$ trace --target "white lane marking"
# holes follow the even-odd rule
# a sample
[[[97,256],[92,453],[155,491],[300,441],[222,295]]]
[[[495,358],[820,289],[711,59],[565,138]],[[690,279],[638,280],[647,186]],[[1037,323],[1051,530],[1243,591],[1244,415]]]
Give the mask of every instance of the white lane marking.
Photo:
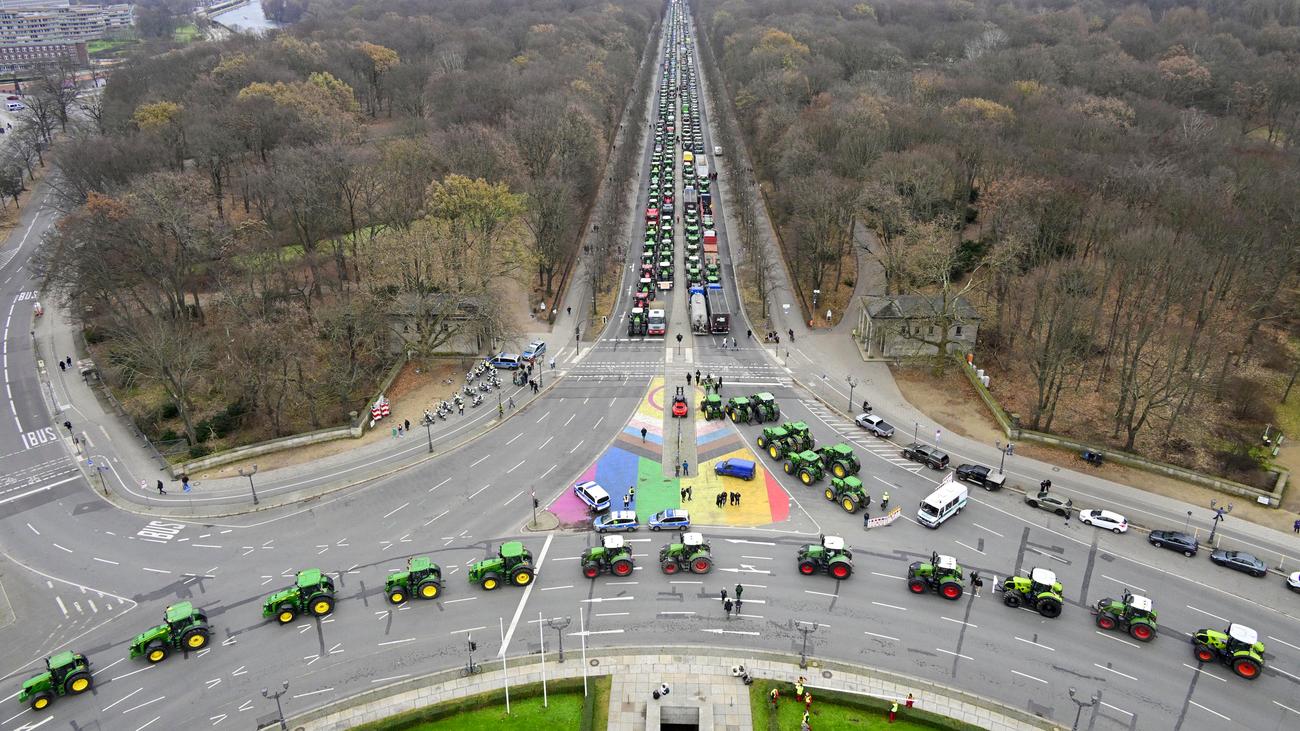
[[[599,617],[622,616],[626,616],[630,614],[629,612],[610,612],[606,613],[597,613],[593,616]]]
[[[468,633],[476,631],[485,629],[485,626],[474,627],[465,629],[455,630],[449,631],[449,634]]]
[[[1117,636],[1113,633],[1103,632],[1099,630],[1095,633],[1100,635],[1135,648],[1139,647],[1139,645]]]
[[[398,640],[389,641],[377,643],[377,646],[381,647],[400,644],[404,644],[410,642],[416,641],[415,637]]]
[[[27,522],[29,523],[26,523],[27,527],[35,534],[39,536],[40,535],[41,535],[39,531],[35,528],[33,527],[31,523]]]
[[[1274,704],[1286,710],[1296,714],[1300,716],[1300,711],[1290,707],[1284,705],[1276,701],[1273,701]]]
[[[508,629],[502,641],[497,657],[503,657],[512,637],[527,602],[537,581],[532,581],[526,586]],[[554,538],[554,533],[548,533],[536,564],[535,573],[539,573]]]
[[[127,700],[136,694],[143,691],[142,687],[132,692],[120,699],[110,704],[106,707],[102,709],[102,712],[106,712],[115,706]]]
[[[468,499],[472,499],[482,492],[490,487],[490,483],[485,485],[481,488],[470,495]]]
[[[867,635],[896,642],[900,642],[899,638],[889,636],[875,633],[867,631],[864,631],[864,634]]]
[[[887,574],[872,571],[871,574],[885,578],[901,580],[905,580],[905,577]]]
[[[474,467],[490,458],[492,454],[488,454],[471,464],[471,467]]]
[[[838,596],[832,593],[828,593],[809,590],[805,590],[805,593],[835,598]]]
[[[381,519],[386,519],[390,517],[405,508],[411,503],[407,502],[385,514]]]
[[[572,447],[569,451],[570,454],[573,454],[585,441],[585,439],[581,440],[579,442]]]
[[[974,660],[971,657],[966,655],[947,650],[940,648],[936,648],[936,651],[969,660]]]
[[[967,626],[973,628],[977,629],[979,627],[971,623],[956,619],[941,616],[940,619]]]
[[[521,433],[513,437],[509,440],[506,443],[507,447],[509,445],[524,435]]]
[[[959,541],[954,540],[955,543],[963,547],[980,554],[985,556],[985,552]]]
[[[522,460],[514,466],[507,470],[507,474],[511,473],[524,464],[526,460]]]
[[[873,601],[871,603],[875,605],[885,607],[902,611],[908,610],[904,607]]]
[[[1222,714],[1192,700],[1188,700],[1189,703],[1226,721],[1230,721],[1230,718]]]
[[[326,688],[301,694],[292,695],[291,698],[296,699],[315,695],[332,691],[335,689],[331,686],[330,688]]]
[[[553,438],[553,436],[549,436],[538,448],[539,451],[543,450],[549,443]]]
[[[1107,579],[1128,588],[1131,588],[1143,592],[1147,592],[1148,590],[1142,587],[1129,582],[1114,578],[1104,574],[1101,574],[1102,578]]]
[[[981,525],[977,523],[972,523],[972,525],[976,527],[986,531],[1003,539],[1003,535],[993,530]]]
[[[563,586],[543,587],[540,591],[560,590],[573,588],[573,585],[565,585]]]
[[[1131,718],[1135,715],[1133,713],[1126,710],[1110,704],[1103,701],[1101,705],[1105,706],[1113,710],[1125,714]]]
[[[138,709],[149,705],[162,700],[166,697],[165,696],[161,696],[156,698],[138,705],[126,709],[121,713],[125,714]]]
[[[517,498],[521,496],[524,490],[519,491],[519,492],[504,503],[502,507],[507,506]]]
[[[1300,651],[1300,647],[1285,641],[1279,639],[1273,636],[1268,636],[1269,640],[1285,645],[1293,649]]]
[[[369,681],[371,684],[375,684],[380,683],[398,680],[410,677],[410,674],[403,674],[403,675],[387,677],[385,678],[376,679]]]
[[[451,477],[445,479],[441,482],[435,485],[428,490],[428,492],[432,492],[437,489],[451,480]]]
[[[755,631],[743,631],[719,629],[704,629],[700,631],[717,634],[729,634],[749,636],[759,636],[761,632]]]
[[[1129,675],[1100,664],[1094,663],[1094,666],[1100,669],[1110,672],[1135,682],[1139,682],[1136,677]]]
[[[1226,678],[1221,678],[1200,668],[1191,665],[1183,662],[1183,666],[1194,671],[1205,675],[1216,680],[1227,683]]]
[[[1039,643],[1016,636],[1014,639],[1029,644],[1051,651],[1055,651],[1055,649]]]
[[[144,571],[163,574],[171,574],[172,572],[168,570],[157,569],[148,567],[141,567]]]
[[[1189,609],[1206,615],[1219,620],[1226,623],[1231,621],[1227,619],[1190,605],[1186,605]]]
[[[142,731],[157,721],[162,717],[160,716],[156,716],[151,720],[134,730],[137,731]]]
[[[1012,673],[1019,676],[1035,681],[1045,684],[1048,684],[1048,681],[1014,670],[1011,670]]]

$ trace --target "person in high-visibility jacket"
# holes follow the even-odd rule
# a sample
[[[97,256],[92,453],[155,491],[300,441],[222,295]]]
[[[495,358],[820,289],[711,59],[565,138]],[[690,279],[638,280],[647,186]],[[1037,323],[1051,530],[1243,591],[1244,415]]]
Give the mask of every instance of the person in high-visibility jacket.
[[[889,492],[885,491],[882,496],[881,503],[881,509],[886,510],[890,499]]]

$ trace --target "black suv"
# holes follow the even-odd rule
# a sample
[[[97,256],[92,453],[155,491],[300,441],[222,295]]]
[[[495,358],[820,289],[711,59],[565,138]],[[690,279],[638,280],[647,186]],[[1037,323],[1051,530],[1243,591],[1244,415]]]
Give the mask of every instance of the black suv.
[[[902,456],[910,460],[921,463],[933,469],[940,470],[946,469],[949,463],[949,456],[935,447],[918,443],[912,443],[903,449]]]
[[[1178,551],[1189,557],[1196,555],[1199,549],[1198,540],[1193,536],[1183,532],[1159,530],[1152,530],[1147,540],[1155,547]]]
[[[955,473],[956,478],[984,488],[989,491],[1001,489],[1005,482],[1005,475],[999,472],[994,472],[990,467],[972,464],[962,464],[956,468]]]

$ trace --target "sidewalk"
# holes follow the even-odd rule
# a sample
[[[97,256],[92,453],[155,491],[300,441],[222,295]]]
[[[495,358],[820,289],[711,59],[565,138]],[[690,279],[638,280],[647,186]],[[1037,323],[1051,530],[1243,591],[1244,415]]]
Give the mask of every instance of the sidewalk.
[[[748,731],[753,728],[747,687],[730,671],[732,667],[743,664],[753,677],[793,683],[801,676],[809,677],[808,690],[829,689],[900,701],[913,692],[918,708],[997,731],[1022,731],[1059,728],[1053,722],[979,696],[928,681],[853,664],[839,662],[811,663],[808,669],[799,669],[799,656],[765,652],[739,653],[736,648],[694,646],[653,648],[628,647],[586,651],[586,665],[577,652],[568,652],[568,662],[560,664],[551,653],[544,664],[547,681],[581,677],[585,667],[589,676],[612,675],[608,723],[609,731],[658,731],[661,715],[674,708],[698,711],[700,731]],[[339,731],[416,708],[480,694],[495,693],[503,703],[506,680],[511,687],[542,681],[541,657],[531,655],[508,659],[508,671],[502,671],[500,660],[484,662],[480,673],[466,677],[459,668],[386,685],[288,718],[289,727],[306,731]],[[671,694],[657,701],[650,694],[661,683],[668,683]]]

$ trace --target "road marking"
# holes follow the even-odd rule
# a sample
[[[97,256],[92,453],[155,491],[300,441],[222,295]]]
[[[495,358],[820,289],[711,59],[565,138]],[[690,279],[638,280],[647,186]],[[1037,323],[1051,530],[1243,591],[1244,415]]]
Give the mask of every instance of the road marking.
[[[502,641],[497,657],[503,657],[512,637],[525,606],[536,583],[534,580],[526,586],[508,629]],[[554,533],[548,533],[535,567],[535,573],[539,572],[554,538]]]
[[[976,527],[986,531],[1003,539],[1003,535],[993,530],[981,525],[977,523],[972,523],[972,525]]]
[[[809,590],[805,590],[805,593],[835,598],[839,595],[828,593]]]
[[[405,508],[411,503],[407,502],[396,508],[384,515],[381,519],[386,519]]]
[[[1298,676],[1282,670],[1276,667],[1271,667],[1267,669],[1283,674],[1296,681],[1300,681],[1300,676]]]
[[[138,709],[149,705],[156,702],[163,700],[166,696],[161,696],[141,704],[132,707],[124,710],[122,713],[125,714]]]
[[[1293,649],[1300,651],[1300,647],[1279,639],[1273,636],[1268,636],[1268,639],[1279,643],[1287,646]]]
[[[887,574],[876,572],[870,572],[874,575],[879,576],[885,578],[901,580],[905,580],[905,577]]]
[[[39,536],[40,535],[41,535],[39,531],[33,527],[31,523],[27,522],[29,523],[26,523],[27,527],[35,534]]]
[[[482,492],[490,487],[490,483],[485,485],[481,488],[470,495],[468,499],[472,499]]]
[[[60,545],[61,544],[53,543],[52,544],[54,547],[69,553],[74,553],[73,549],[69,549]]]
[[[144,571],[163,574],[171,574],[172,572],[168,570],[157,569],[146,567],[141,567]]]
[[[1055,649],[1041,644],[1039,643],[1016,636],[1014,639],[1029,644],[1051,651],[1055,651]]]
[[[1109,667],[1094,663],[1094,666],[1100,669],[1110,672],[1135,682],[1139,682],[1136,677],[1120,672]]]
[[[964,625],[973,628],[978,628],[978,626],[964,621],[941,616],[940,619],[951,622]]]
[[[546,447],[553,438],[553,436],[549,436],[540,446],[539,444],[538,450],[540,451]]]
[[[103,667],[96,670],[92,670],[92,675],[97,675],[102,673],[114,666],[124,661],[127,658],[120,658],[113,662],[108,665]]]
[[[520,490],[516,495],[512,497],[504,503],[503,502],[503,507],[508,505],[512,502],[517,498],[522,495],[523,491],[524,490]]]
[[[1143,592],[1147,592],[1148,590],[1142,587],[1136,585],[1129,582],[1114,578],[1104,574],[1101,574],[1102,578],[1113,581],[1122,586],[1134,589]]]
[[[660,615],[682,615],[687,616],[694,615],[697,613],[693,611],[661,611],[657,613]]]
[[[1011,670],[1012,673],[1019,676],[1035,681],[1045,684],[1049,683],[1048,681],[1017,671]]]
[[[110,679],[110,682],[120,680],[129,677],[138,673],[146,671],[151,669],[156,666],[150,665],[143,668],[138,669]]]
[[[571,423],[576,416],[576,412],[569,417],[566,421],[563,426],[566,427]]]
[[[867,635],[896,642],[900,642],[899,638],[889,636],[875,633],[867,631],[864,631],[864,634]]]
[[[526,460],[522,460],[514,466],[507,470],[507,474],[511,473],[524,464]]]
[[[1297,710],[1284,705],[1276,701],[1273,701],[1274,704],[1282,708],[1295,714],[1300,715],[1300,710]]]
[[[639,583],[638,581],[610,581],[605,583],[606,586],[619,585],[635,585]],[[632,554],[635,556],[638,554]]]
[[[61,597],[56,595],[56,602],[66,619],[70,615]]]
[[[569,451],[570,454],[572,454],[585,442],[585,438],[584,440],[579,440],[579,442],[572,447]]]
[[[585,636],[611,634],[619,634],[624,632],[624,629],[613,629],[609,630],[600,630],[596,631],[590,630],[579,632],[569,633],[569,636]]]
[[[597,613],[593,616],[599,617],[622,616],[626,616],[630,614],[629,612],[610,612],[606,613]]]
[[[1139,645],[1117,636],[1113,633],[1103,632],[1097,629],[1096,634],[1100,635],[1135,648],[1140,647]]]
[[[973,659],[969,656],[958,653],[940,648],[936,648],[936,651],[947,654],[957,657],[973,661]]]
[[[136,729],[135,731],[142,731],[157,721],[162,717],[158,716],[152,719]]]
[[[755,560],[774,560],[773,557],[743,555],[742,555],[741,554],[741,558],[745,558]]]
[[[1104,701],[1100,704],[1111,709],[1124,714],[1132,718],[1134,714],[1126,710],[1105,702]]]
[[[203,544],[196,544],[192,543],[191,546],[194,547],[216,549],[221,549],[224,547],[219,545]]]
[[[228,717],[228,714],[220,714],[209,718],[213,726],[217,725]]]
[[[428,490],[428,492],[432,492],[437,489],[451,480],[451,477],[445,479],[441,482],[435,485]]]
[[[759,636],[761,632],[755,631],[743,631],[719,629],[704,629],[700,631],[717,634],[729,634],[749,636]]]
[[[471,464],[471,467],[474,467],[490,458],[493,455],[488,454]]]
[[[569,589],[573,588],[573,585],[566,585],[562,586],[545,587],[541,588],[541,591],[558,590]]]
[[[290,697],[293,699],[296,699],[315,695],[332,691],[335,689],[331,686],[330,688],[326,688],[301,694],[297,694]]]
[[[607,601],[615,601],[632,600],[636,597],[630,596],[623,596],[619,597],[598,597],[581,600],[582,603],[601,603]]]
[[[678,580],[674,580],[669,582],[670,584],[691,585],[702,585],[704,581]]]
[[[1219,616],[1198,608],[1194,607],[1190,605],[1186,605],[1189,609],[1206,615],[1219,620],[1226,623],[1230,623],[1231,622],[1227,619]]]
[[[985,556],[985,552],[973,547],[966,544],[960,541],[953,541],[959,545],[970,550]]]
[[[515,441],[524,435],[521,433],[513,437],[509,440],[506,443],[507,446]]]
[[[127,700],[136,694],[143,691],[143,688],[139,688],[120,699],[112,703],[103,709],[101,711],[106,712],[111,709],[115,706]]]
[[[904,607],[873,601],[872,600],[872,604],[880,606],[894,609],[902,611],[908,610]]]
[[[1182,663],[1183,666],[1196,672],[1207,675],[1207,676],[1226,683],[1226,679],[1221,678],[1198,667],[1186,663]]]
[[[393,645],[402,644],[409,642],[416,641],[416,638],[406,638],[399,640],[389,641],[377,643],[380,647]]]
[[[1192,705],[1193,705],[1214,715],[1219,717],[1225,721],[1230,721],[1230,718],[1222,714],[1192,700],[1187,701]]]
[[[387,677],[385,678],[376,679],[369,681],[372,684],[380,683],[398,680],[410,677],[410,674],[403,674],[403,675]]]

